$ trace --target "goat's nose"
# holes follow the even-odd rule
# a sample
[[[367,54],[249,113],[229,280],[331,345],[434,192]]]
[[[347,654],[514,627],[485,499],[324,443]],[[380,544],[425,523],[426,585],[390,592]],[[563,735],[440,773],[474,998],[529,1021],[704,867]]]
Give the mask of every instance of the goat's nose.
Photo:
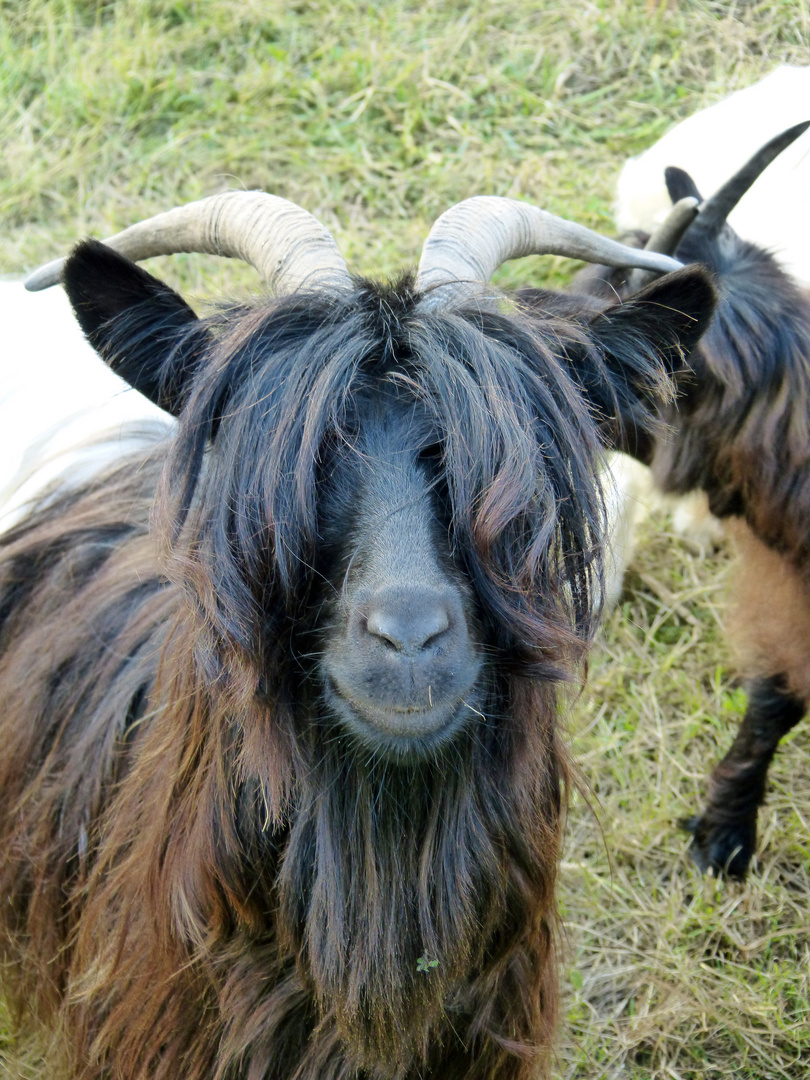
[[[426,649],[439,643],[444,635],[450,630],[452,622],[451,613],[452,597],[441,590],[413,589],[389,589],[378,592],[373,598],[366,611],[366,629],[369,635],[381,639],[390,648],[407,656],[414,656]]]

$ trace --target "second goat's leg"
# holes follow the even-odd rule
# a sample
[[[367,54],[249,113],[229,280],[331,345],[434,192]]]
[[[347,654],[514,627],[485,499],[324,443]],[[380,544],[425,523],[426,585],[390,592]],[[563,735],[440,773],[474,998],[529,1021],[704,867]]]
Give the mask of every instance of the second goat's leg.
[[[747,709],[731,748],[711,774],[707,804],[703,814],[692,818],[684,824],[693,835],[692,854],[701,871],[711,869],[738,878],[744,877],[756,846],[757,811],[764,800],[767,772],[779,742],[805,714],[806,704],[788,690],[783,675],[756,679],[750,684]]]

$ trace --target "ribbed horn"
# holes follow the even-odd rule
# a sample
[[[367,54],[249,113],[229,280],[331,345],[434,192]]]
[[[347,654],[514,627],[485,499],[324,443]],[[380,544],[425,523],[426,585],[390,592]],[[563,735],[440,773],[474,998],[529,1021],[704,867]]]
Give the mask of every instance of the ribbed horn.
[[[254,267],[275,293],[287,293],[304,286],[344,288],[352,285],[349,273],[333,238],[315,217],[288,200],[259,191],[229,191],[172,209],[129,227],[103,242],[135,262],[155,256],[184,252],[206,253],[242,259]],[[65,259],[58,259],[36,270],[25,280],[28,291],[38,291],[59,283]]]
[[[669,255],[673,255],[686,231],[694,220],[698,212],[699,196],[688,195],[675,203],[664,221],[655,229],[645,245],[645,250]],[[634,293],[657,276],[656,272],[634,268],[630,273],[627,280],[628,288]]]
[[[790,128],[773,138],[755,153],[716,193],[703,203],[694,226],[706,236],[713,237],[719,233],[731,212],[744,195],[773,160],[810,127],[810,120]],[[686,194],[698,194],[690,177],[682,170],[668,168],[664,173],[669,194],[674,201]],[[685,188],[688,180],[692,190]]]
[[[639,266],[664,272],[681,268],[680,263],[668,257],[631,248],[600,236],[587,228],[558,217],[533,205],[506,198],[478,195],[453,206],[436,220],[424,244],[416,282],[417,290],[426,294],[421,305],[429,307],[445,306],[477,294],[503,262],[533,254],[554,254],[614,266]]]

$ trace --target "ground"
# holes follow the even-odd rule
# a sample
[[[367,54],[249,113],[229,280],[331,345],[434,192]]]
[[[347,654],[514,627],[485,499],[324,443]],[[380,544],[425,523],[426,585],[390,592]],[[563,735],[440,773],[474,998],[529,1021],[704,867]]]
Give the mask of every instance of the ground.
[[[518,196],[610,233],[612,191],[623,159],[647,146],[678,120],[785,62],[810,63],[810,4],[805,0],[739,2],[606,0],[565,5],[547,0],[310,1],[0,0],[0,275],[18,275],[65,250],[81,235],[106,236],[140,217],[230,186],[261,187],[292,199],[318,215],[333,232],[354,271],[388,275],[415,262],[430,224],[447,206],[473,193]],[[810,1060],[808,906],[810,895],[810,741],[806,728],[795,730],[773,768],[756,864],[744,886],[701,878],[690,863],[676,820],[699,807],[707,770],[728,744],[745,703],[721,631],[726,554],[704,559],[667,533],[667,518],[658,515],[646,527],[622,604],[609,621],[592,661],[590,682],[571,719],[571,739],[585,794],[574,799],[561,878],[565,1003],[556,1071],[557,1077],[764,1080],[805,1077]],[[179,256],[152,266],[196,300],[259,289],[252,270],[213,259]],[[573,265],[560,259],[529,259],[500,271],[501,284],[566,283]]]

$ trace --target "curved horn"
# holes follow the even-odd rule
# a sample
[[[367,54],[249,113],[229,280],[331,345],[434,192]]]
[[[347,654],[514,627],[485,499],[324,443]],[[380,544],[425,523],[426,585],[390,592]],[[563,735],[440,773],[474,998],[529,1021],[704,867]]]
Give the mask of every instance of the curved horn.
[[[743,196],[773,160],[810,127],[810,120],[790,128],[773,138],[756,152],[716,193],[703,203],[694,227],[700,229],[707,237],[714,237],[720,232],[728,216]],[[665,178],[669,194],[673,201],[686,194],[697,194],[697,190],[691,178],[683,170],[672,168],[665,169]]]
[[[506,198],[478,195],[453,206],[436,220],[424,244],[416,282],[416,290],[427,294],[422,301],[423,306],[444,306],[474,294],[504,261],[533,254],[556,254],[614,266],[638,266],[663,272],[681,268],[681,263],[662,255],[631,248],[600,236],[586,228],[544,211],[533,205]]]
[[[673,255],[686,231],[694,220],[698,212],[699,197],[689,195],[678,200],[672,207],[665,220],[653,232],[645,245],[645,250],[669,255]],[[627,281],[628,287],[633,293],[655,278],[657,272],[634,268],[629,275]]]
[[[351,279],[333,238],[315,217],[288,200],[258,191],[229,191],[172,209],[129,227],[103,242],[135,262],[158,255],[186,252],[206,253],[239,258],[251,264],[275,292],[290,292],[302,286],[350,287]],[[57,259],[34,271],[24,282],[29,292],[44,289],[60,282],[64,259]]]

